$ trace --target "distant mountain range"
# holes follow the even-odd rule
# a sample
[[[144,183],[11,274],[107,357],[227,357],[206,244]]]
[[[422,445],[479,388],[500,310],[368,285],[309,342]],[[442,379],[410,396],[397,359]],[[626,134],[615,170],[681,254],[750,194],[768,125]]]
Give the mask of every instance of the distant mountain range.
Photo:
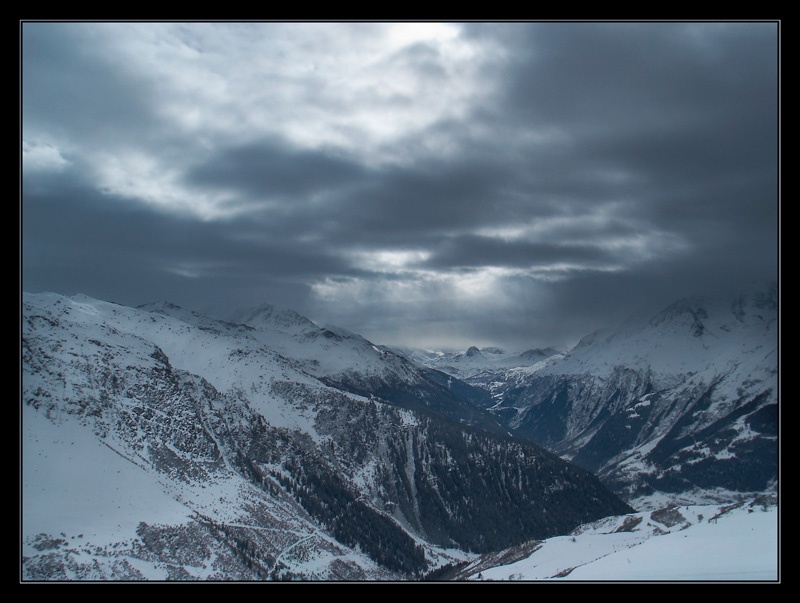
[[[558,354],[534,365],[511,368],[472,367],[467,383],[485,388],[493,398],[488,408],[512,433],[535,441],[595,473],[616,492],[631,501],[658,492],[707,495],[712,500],[738,492],[764,492],[774,490],[778,475],[778,300],[776,283],[751,288],[728,297],[683,299],[646,320],[630,320],[618,328],[589,334],[566,354]]]
[[[392,348],[397,352],[404,355],[420,365],[431,368],[462,379],[467,379],[483,373],[522,367],[529,367],[561,353],[554,348],[532,349],[519,353],[509,353],[498,347],[485,347],[481,349],[473,346],[462,352],[439,352],[420,350],[408,348]]]

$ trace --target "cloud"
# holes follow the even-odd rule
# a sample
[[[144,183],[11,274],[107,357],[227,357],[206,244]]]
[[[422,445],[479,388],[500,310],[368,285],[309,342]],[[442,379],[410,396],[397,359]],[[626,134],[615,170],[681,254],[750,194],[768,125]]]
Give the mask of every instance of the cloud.
[[[778,184],[778,51],[776,23],[24,23],[22,30],[23,286],[79,292],[129,303],[166,299],[192,307],[246,305],[269,300],[386,342],[460,344],[565,345],[637,308],[667,303],[698,288],[777,274]]]
[[[365,178],[367,170],[353,161],[324,150],[293,149],[286,142],[275,140],[266,140],[235,147],[218,149],[212,156],[186,171],[185,179],[190,186],[232,190],[237,194],[253,200],[290,199],[289,203],[307,200],[332,189],[340,189]]]

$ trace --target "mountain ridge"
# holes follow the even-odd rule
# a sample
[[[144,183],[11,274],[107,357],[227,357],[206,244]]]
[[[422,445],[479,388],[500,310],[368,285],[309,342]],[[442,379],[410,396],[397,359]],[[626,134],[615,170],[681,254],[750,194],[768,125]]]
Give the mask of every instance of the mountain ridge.
[[[587,336],[565,354],[538,365],[486,372],[466,380],[492,392],[494,403],[490,410],[513,432],[537,442],[596,473],[628,500],[663,490],[677,494],[694,488],[762,491],[773,489],[777,478],[778,392],[778,284],[772,283],[725,297],[681,299],[650,317],[627,321],[617,328],[597,331]]]
[[[404,579],[483,550],[496,550],[528,538],[563,532],[592,519],[633,510],[588,473],[527,442],[499,436],[371,395],[356,395],[325,383],[325,378],[308,372],[313,354],[297,360],[271,348],[259,330],[248,325],[219,322],[166,305],[152,312],[82,297],[24,294],[22,319],[23,497],[23,576],[36,579]],[[134,510],[126,495],[129,479],[145,499]],[[80,493],[98,490],[90,483],[105,486],[98,501],[90,502]],[[98,527],[106,519],[116,526],[109,530]],[[118,517],[124,507],[136,513]]]

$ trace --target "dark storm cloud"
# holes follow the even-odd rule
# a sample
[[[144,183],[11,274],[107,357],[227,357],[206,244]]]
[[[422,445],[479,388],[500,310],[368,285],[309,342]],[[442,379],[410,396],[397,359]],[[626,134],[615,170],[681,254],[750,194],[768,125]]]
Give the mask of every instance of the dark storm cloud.
[[[585,134],[623,132],[658,123],[698,126],[745,116],[743,112],[767,102],[774,104],[777,67],[776,24],[591,23],[546,23],[514,27],[514,58],[508,65],[509,104],[504,108],[525,119],[560,124]]]
[[[265,211],[249,218],[253,223],[280,221],[281,229],[292,229],[299,235],[324,234],[326,243],[337,247],[350,243],[359,248],[380,248],[388,243],[397,246],[429,245],[444,234],[467,232],[476,227],[505,223],[516,214],[521,218],[553,214],[553,207],[539,208],[529,200],[516,200],[504,188],[516,179],[513,171],[490,156],[453,162],[430,160],[421,165],[369,169],[351,158],[333,155],[325,151],[300,151],[278,140],[267,140],[241,147],[220,150],[186,172],[186,180],[190,185],[234,191],[235,196],[264,202]],[[282,202],[277,208],[268,202],[276,199]]]
[[[606,174],[622,176],[614,186],[600,186],[597,195],[574,196],[575,208],[581,198],[598,201],[615,193],[625,204],[625,216],[637,219],[643,226],[680,234],[697,253],[674,265],[662,274],[678,292],[701,263],[717,279],[737,279],[736,261],[757,256],[760,270],[774,275],[777,259],[777,28],[775,23],[681,24],[647,24],[542,24],[511,28],[516,33],[515,48],[521,49],[506,75],[508,94],[500,113],[524,129],[545,126],[559,130],[566,139],[562,168],[546,179],[574,178],[588,191],[594,177],[599,185]],[[637,287],[635,282],[616,285],[622,292]],[[587,290],[597,284],[587,280]],[[657,262],[649,270],[658,271]]]
[[[134,305],[164,299],[193,308],[231,307],[237,304],[255,304],[267,301],[299,305],[308,295],[308,281],[330,273],[350,273],[348,266],[323,248],[303,244],[285,233],[280,225],[254,225],[249,221],[205,222],[172,213],[149,209],[136,200],[101,193],[74,174],[38,177],[34,184],[27,185],[22,216],[23,287],[27,290],[52,290],[92,295]]]
[[[347,228],[350,233],[360,232],[367,238],[378,236],[414,242],[416,238],[445,233],[506,220],[515,209],[513,201],[504,198],[503,184],[511,175],[506,168],[488,158],[483,162],[466,161],[451,163],[430,162],[425,165],[386,170],[375,180],[342,201],[341,210],[351,219]],[[506,214],[501,216],[497,211],[501,207]],[[525,211],[535,211],[532,206]]]
[[[109,53],[106,40],[95,32],[91,25],[56,23],[25,23],[22,27],[22,82],[23,86],[22,107],[23,125],[36,133],[46,130],[61,136],[67,133],[76,134],[82,138],[107,139],[115,137],[134,138],[142,134],[142,124],[155,125],[158,121],[147,93],[150,83],[144,75],[136,75],[129,67],[114,61],[119,58]]]
[[[679,201],[672,191],[690,191],[683,202],[687,204],[710,204],[716,209],[715,188],[733,180],[756,180],[761,186],[775,182],[777,161],[777,41],[775,24],[699,24],[635,23],[631,24],[540,24],[525,29],[523,48],[528,49],[508,71],[507,115],[523,127],[534,128],[542,124],[560,129],[571,142],[568,160],[560,173],[578,172],[593,165],[598,172],[620,170],[630,174],[636,184],[625,193],[639,195],[638,203],[644,212],[658,204],[661,194],[667,203]],[[774,184],[766,193],[774,194]]]
[[[292,198],[298,202],[306,200],[313,194],[354,184],[362,180],[366,174],[366,170],[358,164],[325,152],[294,149],[282,141],[271,139],[231,148],[221,149],[205,162],[187,171],[186,178],[191,185],[228,189],[232,188],[254,200],[268,200],[272,198]]]
[[[165,298],[191,307],[272,301],[333,321],[385,343],[422,337],[526,346],[568,343],[640,307],[666,305],[679,296],[752,278],[777,276],[778,182],[778,48],[776,23],[461,23],[459,37],[413,42],[381,52],[382,33],[367,27],[341,29],[280,24],[176,26],[159,28],[28,23],[23,25],[23,137],[27,148],[23,192],[23,287],[85,293],[133,304]]]

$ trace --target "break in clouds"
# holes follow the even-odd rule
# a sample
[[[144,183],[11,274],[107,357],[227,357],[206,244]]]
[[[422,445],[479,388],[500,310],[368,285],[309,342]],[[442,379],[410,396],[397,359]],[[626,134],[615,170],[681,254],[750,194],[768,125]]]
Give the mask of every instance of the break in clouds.
[[[766,22],[736,23],[52,23],[22,22],[22,285],[25,290],[84,294],[132,305],[165,299],[193,309],[222,311],[264,303],[291,307],[321,323],[339,324],[375,341],[431,347],[572,345],[582,336],[644,308],[659,308],[681,296],[778,276],[778,24]]]

